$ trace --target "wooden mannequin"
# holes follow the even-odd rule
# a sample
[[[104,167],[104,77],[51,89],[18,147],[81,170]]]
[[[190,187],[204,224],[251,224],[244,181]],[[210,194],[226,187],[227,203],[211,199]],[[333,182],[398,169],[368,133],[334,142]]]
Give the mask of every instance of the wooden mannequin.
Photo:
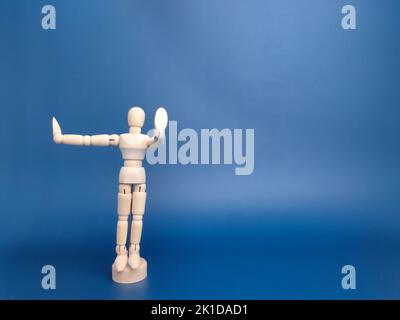
[[[58,144],[66,144],[82,146],[119,146],[124,162],[119,174],[118,211],[118,217],[116,237],[116,258],[112,268],[112,277],[114,281],[121,283],[133,283],[143,280],[147,275],[147,261],[139,256],[140,246],[146,198],[146,179],[145,170],[142,163],[148,148],[156,148],[165,142],[165,131],[168,121],[168,116],[165,108],[158,108],[155,117],[155,134],[151,137],[141,133],[145,118],[145,112],[139,107],[132,107],[128,113],[129,133],[106,135],[85,135],[63,134],[60,126],[55,117],[52,118],[53,136],[54,142]],[[129,252],[126,245],[130,218],[130,241]]]

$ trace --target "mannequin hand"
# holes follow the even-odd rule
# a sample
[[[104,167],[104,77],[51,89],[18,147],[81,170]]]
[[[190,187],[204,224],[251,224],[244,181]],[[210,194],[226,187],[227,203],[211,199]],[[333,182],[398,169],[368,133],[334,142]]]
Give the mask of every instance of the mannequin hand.
[[[62,143],[62,133],[61,128],[58,122],[54,116],[52,119],[52,120],[53,138],[54,142],[58,144]]]
[[[159,107],[156,112],[154,121],[154,125],[156,129],[161,130],[165,132],[165,130],[168,124],[168,115],[166,110],[162,107]]]

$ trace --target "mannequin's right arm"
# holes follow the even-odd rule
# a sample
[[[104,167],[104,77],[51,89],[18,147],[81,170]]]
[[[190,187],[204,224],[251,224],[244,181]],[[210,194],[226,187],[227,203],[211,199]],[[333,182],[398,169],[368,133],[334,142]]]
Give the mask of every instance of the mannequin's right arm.
[[[53,139],[55,143],[60,144],[64,144],[82,146],[118,146],[119,142],[119,135],[114,134],[112,135],[105,134],[99,135],[86,135],[66,134],[62,134],[60,126],[54,116],[52,120],[53,134]]]

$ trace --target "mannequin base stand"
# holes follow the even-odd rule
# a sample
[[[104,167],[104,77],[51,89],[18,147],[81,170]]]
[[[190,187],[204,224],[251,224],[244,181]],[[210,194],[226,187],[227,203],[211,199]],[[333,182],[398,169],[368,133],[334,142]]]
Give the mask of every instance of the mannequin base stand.
[[[128,264],[126,267],[123,272],[118,272],[115,270],[114,263],[112,266],[112,278],[114,282],[125,284],[130,284],[135,283],[141,281],[147,277],[147,263],[145,259],[141,258],[140,257],[140,262],[138,267],[134,269],[132,269]]]

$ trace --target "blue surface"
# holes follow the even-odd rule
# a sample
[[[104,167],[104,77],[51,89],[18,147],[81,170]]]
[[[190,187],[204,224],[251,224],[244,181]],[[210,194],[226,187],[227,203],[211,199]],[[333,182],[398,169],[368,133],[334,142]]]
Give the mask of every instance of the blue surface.
[[[290,0],[146,1],[50,1],[57,8],[57,30],[44,32],[41,27],[43,1],[1,1],[0,5],[0,127],[1,133],[0,184],[0,298],[62,298],[161,299],[190,298],[321,299],[400,298],[399,210],[400,66],[400,25],[398,1],[350,1],[357,10],[357,30],[346,31],[341,28],[341,9],[348,1]],[[149,279],[135,286],[120,286],[111,281],[110,269],[114,254],[118,172],[122,162],[117,148],[84,148],[55,145],[51,137],[51,116],[56,115],[65,132],[86,134],[121,133],[127,130],[126,113],[131,105],[141,105],[147,112],[146,130],[151,128],[155,105],[165,105],[172,120],[178,120],[178,128],[255,128],[255,172],[249,176],[234,176],[234,165],[146,165],[148,197],[141,253],[149,260]],[[55,265],[57,272],[57,290],[41,290],[41,267],[46,264]],[[341,266],[351,264],[357,268],[357,289],[345,291],[341,288]]]

